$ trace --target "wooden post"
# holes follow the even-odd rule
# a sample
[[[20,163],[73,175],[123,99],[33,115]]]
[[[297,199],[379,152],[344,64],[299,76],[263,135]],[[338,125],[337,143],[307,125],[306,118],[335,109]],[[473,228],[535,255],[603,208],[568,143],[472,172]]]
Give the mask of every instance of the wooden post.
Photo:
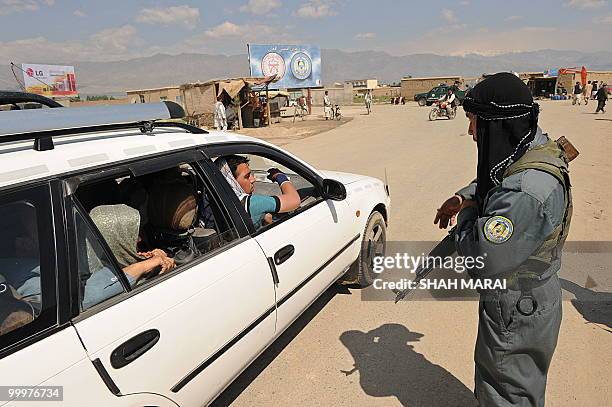
[[[237,110],[238,118],[238,124],[239,130],[242,129],[243,126],[241,114],[241,101],[239,97],[238,104],[238,112]]]
[[[307,90],[307,99],[308,113],[309,115],[312,114],[311,94],[311,90],[309,87]]]
[[[268,85],[266,85],[266,107],[267,125],[270,126],[271,126],[270,108],[269,98],[269,94]]]

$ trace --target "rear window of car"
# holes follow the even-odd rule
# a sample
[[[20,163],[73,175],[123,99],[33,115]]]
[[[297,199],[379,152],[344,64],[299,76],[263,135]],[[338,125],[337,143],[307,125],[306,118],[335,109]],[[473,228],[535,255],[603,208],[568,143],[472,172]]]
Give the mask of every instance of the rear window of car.
[[[56,323],[55,276],[52,259],[53,257],[54,237],[51,226],[49,191],[45,186],[10,194],[4,194],[0,200],[0,264],[0,350],[29,336],[41,329]]]

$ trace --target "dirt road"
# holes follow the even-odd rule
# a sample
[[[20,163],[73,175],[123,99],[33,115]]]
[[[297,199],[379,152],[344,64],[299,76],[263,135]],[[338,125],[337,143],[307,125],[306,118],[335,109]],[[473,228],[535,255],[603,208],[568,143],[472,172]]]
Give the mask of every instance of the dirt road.
[[[476,334],[477,303],[473,301],[407,301],[399,304],[361,301],[359,290],[335,287],[327,292],[217,400],[216,405],[258,406],[475,406],[471,391],[473,384],[473,350]],[[344,109],[344,114],[354,116],[353,120],[333,130],[289,143],[283,147],[321,168],[361,173],[383,178],[388,172],[392,201],[389,240],[437,240],[444,234],[432,225],[435,210],[443,200],[474,177],[476,153],[474,142],[466,134],[467,121],[461,112],[455,120],[427,121],[429,109],[410,104],[405,106],[375,106],[372,116],[361,115],[362,109]],[[574,191],[574,215],[570,240],[612,240],[612,162],[612,114],[593,115],[594,106],[571,106],[569,102],[543,102],[540,125],[554,138],[565,134],[582,152],[571,168]],[[570,301],[574,294],[566,293],[560,338],[549,376],[547,406],[612,405],[612,390],[608,382],[612,374],[612,340],[610,306],[606,309],[581,308],[587,318],[607,322],[608,326],[589,322]],[[612,292],[608,267],[594,277],[594,291]],[[584,287],[587,275],[573,275],[573,282]]]

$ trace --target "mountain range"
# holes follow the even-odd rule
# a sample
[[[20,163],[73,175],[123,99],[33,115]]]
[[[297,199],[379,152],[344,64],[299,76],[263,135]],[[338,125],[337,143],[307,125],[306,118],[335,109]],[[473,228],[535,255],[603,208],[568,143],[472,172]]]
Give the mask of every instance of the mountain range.
[[[322,52],[322,82],[327,85],[347,80],[375,78],[384,83],[398,83],[402,77],[411,76],[415,77],[424,76],[459,75],[466,77],[475,77],[485,73],[500,71],[541,71],[552,68],[585,66],[590,70],[612,70],[612,51],[591,52],[550,50],[526,52],[517,52],[494,55],[469,54],[461,56],[448,56],[432,54],[414,54],[402,56],[394,56],[385,52],[371,51],[349,52],[326,48]],[[79,92],[83,95],[125,95],[125,90],[161,87],[211,79],[244,76],[249,74],[247,54],[229,56],[188,53],[175,55],[159,54],[147,57],[119,61],[97,62],[75,62],[45,61],[50,64],[57,63],[75,66]],[[8,65],[5,69],[0,69],[0,87],[7,89],[19,89]]]

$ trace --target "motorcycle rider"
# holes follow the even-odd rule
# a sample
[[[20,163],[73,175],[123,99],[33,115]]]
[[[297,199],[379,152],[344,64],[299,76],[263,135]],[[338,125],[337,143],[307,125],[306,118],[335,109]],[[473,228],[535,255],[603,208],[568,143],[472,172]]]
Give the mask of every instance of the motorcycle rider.
[[[451,117],[451,113],[452,111],[455,107],[456,101],[456,97],[452,89],[453,88],[449,88],[446,94],[439,98],[440,105],[444,102],[446,102],[446,112],[448,117]]]

